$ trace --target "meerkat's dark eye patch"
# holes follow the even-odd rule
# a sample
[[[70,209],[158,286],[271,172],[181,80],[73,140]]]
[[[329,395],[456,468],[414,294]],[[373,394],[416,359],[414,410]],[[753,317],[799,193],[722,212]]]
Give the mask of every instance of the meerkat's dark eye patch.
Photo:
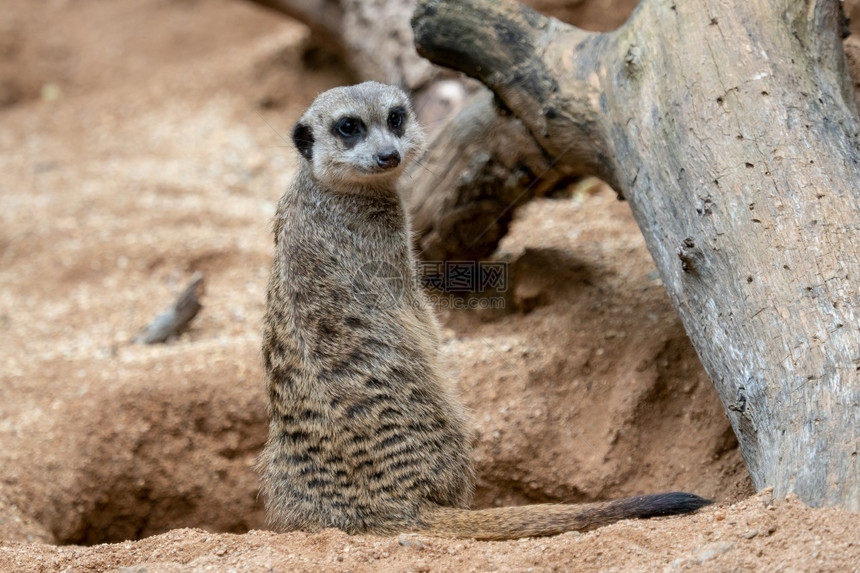
[[[388,127],[391,132],[398,136],[402,136],[405,130],[406,116],[406,109],[400,105],[390,110],[387,120]]]
[[[305,159],[309,161],[312,159],[314,140],[312,129],[308,125],[301,123],[297,123],[294,128],[292,134],[293,142],[300,153]]]
[[[352,147],[366,135],[366,127],[362,120],[358,118],[350,116],[346,116],[337,120],[334,124],[332,130],[333,134],[342,138],[347,147]]]

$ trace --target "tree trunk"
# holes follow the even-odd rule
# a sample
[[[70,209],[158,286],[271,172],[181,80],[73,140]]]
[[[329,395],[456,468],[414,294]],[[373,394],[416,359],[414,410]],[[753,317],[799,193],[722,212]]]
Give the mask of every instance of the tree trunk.
[[[480,90],[449,120],[433,138],[426,154],[408,169],[405,188],[418,251],[425,260],[482,260],[490,257],[507,231],[516,207],[536,197],[548,195],[557,189],[566,187],[571,181],[569,173],[554,166],[517,119],[498,115],[490,90]]]
[[[621,30],[606,34],[589,33],[543,16],[510,0],[422,0],[412,22],[419,52],[434,62],[461,70],[485,83],[522,121],[540,145],[562,165],[586,166],[627,198],[671,298],[726,408],[756,488],[772,487],[777,498],[792,492],[811,505],[837,504],[860,510],[860,476],[857,459],[860,431],[860,125],[840,43],[844,23],[837,0],[680,1],[644,0]]]

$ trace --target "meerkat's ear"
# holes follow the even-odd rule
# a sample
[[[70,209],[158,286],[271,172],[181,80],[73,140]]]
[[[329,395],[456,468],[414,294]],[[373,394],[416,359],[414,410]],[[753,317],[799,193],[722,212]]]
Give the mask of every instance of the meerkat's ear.
[[[311,127],[304,123],[300,122],[295,125],[295,126],[292,132],[292,138],[295,145],[299,152],[306,160],[311,161],[313,152],[314,137]]]

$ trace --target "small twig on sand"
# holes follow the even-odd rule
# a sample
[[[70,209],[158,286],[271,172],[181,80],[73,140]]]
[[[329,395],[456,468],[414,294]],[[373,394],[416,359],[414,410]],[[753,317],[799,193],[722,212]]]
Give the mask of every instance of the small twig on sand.
[[[171,306],[160,314],[135,337],[132,341],[148,344],[162,343],[182,332],[196,315],[202,307],[198,299],[198,291],[203,283],[203,274],[198,271],[193,276],[190,283]]]

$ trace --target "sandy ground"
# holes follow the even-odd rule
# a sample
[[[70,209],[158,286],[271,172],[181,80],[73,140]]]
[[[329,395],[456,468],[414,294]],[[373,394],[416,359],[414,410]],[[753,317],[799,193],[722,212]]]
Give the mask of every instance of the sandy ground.
[[[664,293],[628,208],[608,190],[574,193],[573,198],[535,201],[522,209],[496,257],[509,262],[511,292],[505,313],[445,312],[444,355],[476,426],[479,506],[555,501],[579,502],[674,489],[693,491],[718,502],[694,516],[623,522],[589,533],[501,543],[444,540],[411,535],[388,538],[346,536],[340,532],[275,534],[265,530],[253,465],[267,432],[258,336],[271,250],[270,226],[276,202],[295,169],[295,154],[282,137],[317,92],[351,80],[344,71],[307,56],[305,29],[236,0],[129,0],[122,2],[5,0],[0,18],[0,571],[260,571],[273,570],[428,571],[736,569],[827,571],[860,571],[860,518],[840,509],[811,509],[792,499],[776,503],[753,491],[727,419]],[[129,340],[178,293],[196,270],[205,274],[204,308],[188,332],[168,345],[142,346]]]

